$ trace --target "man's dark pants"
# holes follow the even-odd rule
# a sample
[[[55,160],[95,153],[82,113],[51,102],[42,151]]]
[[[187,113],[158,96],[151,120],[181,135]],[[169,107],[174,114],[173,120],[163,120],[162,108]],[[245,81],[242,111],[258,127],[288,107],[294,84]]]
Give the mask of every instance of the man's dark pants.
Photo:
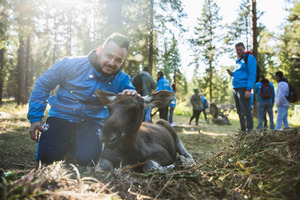
[[[240,122],[241,131],[248,132],[253,129],[253,118],[251,110],[251,102],[250,98],[246,99],[245,96],[246,88],[234,88],[233,95],[234,93],[234,98],[236,105],[237,112],[239,116]]]
[[[44,126],[44,130],[39,138],[36,157],[36,160],[41,162],[45,164],[50,164],[55,161],[64,160],[65,156],[67,153],[71,144],[71,141],[74,140],[75,146],[75,154],[78,165],[86,166],[90,164],[96,163],[100,156],[102,149],[102,144],[99,138],[101,131],[101,125],[96,122],[90,121],[83,121],[79,123],[73,123],[68,121],[68,120],[55,117],[48,117]]]

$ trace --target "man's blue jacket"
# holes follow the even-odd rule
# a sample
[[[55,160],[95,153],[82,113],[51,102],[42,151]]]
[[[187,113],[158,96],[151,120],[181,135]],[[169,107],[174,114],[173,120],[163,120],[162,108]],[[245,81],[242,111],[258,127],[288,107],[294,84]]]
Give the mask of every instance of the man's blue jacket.
[[[48,102],[50,105],[49,116],[59,117],[76,123],[87,120],[92,120],[101,124],[103,120],[109,116],[109,114],[106,107],[102,105],[95,95],[94,90],[100,89],[117,94],[125,89],[135,89],[130,81],[130,77],[121,70],[116,75],[107,77],[95,69],[96,51],[92,51],[89,56],[81,57],[74,57],[70,58],[66,57],[58,61],[41,76],[37,80],[33,91],[30,98],[28,115],[27,116],[31,123],[37,121],[41,121],[44,116],[44,112]],[[56,94],[50,97],[50,92],[58,86]]]
[[[256,78],[257,64],[255,57],[251,54],[249,54],[247,61],[247,65],[245,62],[245,55],[247,54],[244,54],[242,59],[241,59],[238,57],[236,61],[236,65],[232,76],[232,82],[233,88],[245,88],[248,90],[252,90],[254,86]]]
[[[156,91],[164,90],[173,91],[171,87],[170,83],[165,77],[161,77],[158,81],[157,83],[157,87]]]

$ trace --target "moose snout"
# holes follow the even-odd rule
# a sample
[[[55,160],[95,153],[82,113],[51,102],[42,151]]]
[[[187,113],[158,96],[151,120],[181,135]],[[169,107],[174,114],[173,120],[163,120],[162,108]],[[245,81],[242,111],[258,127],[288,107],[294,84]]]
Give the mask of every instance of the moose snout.
[[[122,134],[122,131],[119,127],[110,125],[111,126],[103,126],[102,135],[101,133],[100,139],[103,143],[109,145],[113,145],[117,143],[119,139],[119,138]]]
[[[111,133],[107,135],[102,134],[100,137],[100,139],[103,143],[107,144],[111,145],[109,144],[113,144],[117,142],[118,138],[117,134],[113,133]]]

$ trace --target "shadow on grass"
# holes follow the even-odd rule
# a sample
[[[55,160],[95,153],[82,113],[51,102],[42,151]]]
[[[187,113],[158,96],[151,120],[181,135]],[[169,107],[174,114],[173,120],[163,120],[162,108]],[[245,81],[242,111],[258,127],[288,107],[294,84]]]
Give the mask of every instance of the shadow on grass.
[[[28,132],[29,128],[29,123],[22,119],[11,118],[9,119],[1,119],[0,122],[0,166],[5,170],[29,170],[36,167],[36,163],[34,157],[37,145],[34,141],[31,140]]]

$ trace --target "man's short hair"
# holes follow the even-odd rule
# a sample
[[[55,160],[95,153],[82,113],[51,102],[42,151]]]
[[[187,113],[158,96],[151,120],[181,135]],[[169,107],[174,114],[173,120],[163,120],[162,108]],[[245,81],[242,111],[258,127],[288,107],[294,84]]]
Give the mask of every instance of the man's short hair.
[[[164,75],[162,71],[160,71],[156,73],[161,77],[165,76]]]
[[[171,86],[171,87],[175,93],[176,91],[176,83],[172,83]]]
[[[244,48],[245,48],[244,44],[241,42],[240,42],[236,44],[235,47],[242,46]]]
[[[265,76],[263,75],[258,76],[263,79],[265,79]]]
[[[127,37],[119,33],[114,33],[106,39],[103,45],[104,48],[105,44],[111,41],[115,42],[118,46],[126,49],[126,51],[128,51],[129,43],[130,43]]]
[[[277,71],[275,74],[275,76],[278,76],[279,78],[283,78],[283,72],[281,71]]]
[[[143,71],[149,72],[149,67],[145,66],[143,69]]]

